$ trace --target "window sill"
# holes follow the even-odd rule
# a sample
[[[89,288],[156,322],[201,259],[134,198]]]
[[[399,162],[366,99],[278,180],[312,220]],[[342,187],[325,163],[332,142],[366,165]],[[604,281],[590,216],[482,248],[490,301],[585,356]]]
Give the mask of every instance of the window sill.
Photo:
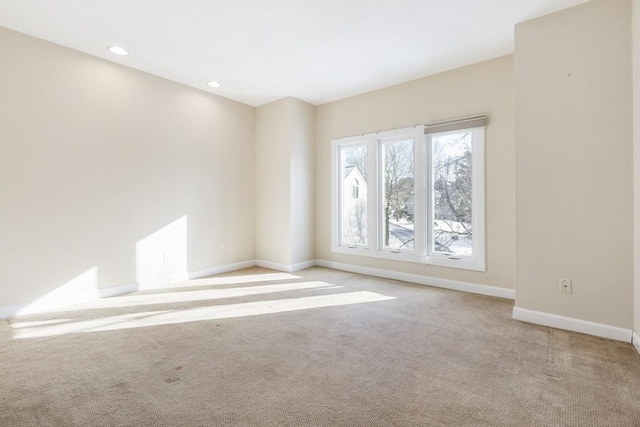
[[[396,253],[385,251],[372,251],[367,249],[357,248],[350,248],[339,246],[334,246],[331,251],[335,253],[359,256],[370,258],[386,259],[390,260],[430,265],[459,269],[486,272],[486,265],[484,262],[460,260],[455,260],[437,257],[424,257],[409,253]]]

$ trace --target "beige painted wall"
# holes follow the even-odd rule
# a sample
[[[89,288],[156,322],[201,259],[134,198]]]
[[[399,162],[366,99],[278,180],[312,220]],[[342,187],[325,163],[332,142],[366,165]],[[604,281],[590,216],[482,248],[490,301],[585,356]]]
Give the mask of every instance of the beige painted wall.
[[[257,259],[279,264],[287,265],[291,264],[291,234],[290,189],[291,184],[290,167],[290,135],[291,131],[290,116],[290,100],[287,98],[264,105],[255,109],[255,145],[256,167],[255,183],[256,191],[256,238],[255,243]]]
[[[186,215],[187,231],[186,269],[193,271],[254,258],[254,108],[2,28],[0,34],[0,204],[1,228],[0,306],[29,303],[77,277],[97,268],[97,286],[103,288],[136,282],[136,244],[153,241],[149,253],[157,257],[146,261],[165,264],[156,274],[178,272],[180,255],[171,242],[183,231],[180,227],[165,227]],[[163,250],[168,251],[168,259],[162,260]],[[154,239],[144,239],[156,232]]]
[[[314,142],[313,135],[315,107],[292,97],[288,97],[256,108],[255,140],[256,144],[256,256],[258,260],[279,264],[288,267],[294,264],[315,259],[314,197]]]
[[[316,108],[316,240],[316,254],[319,259],[448,279],[508,288],[514,288],[515,219],[514,184],[514,116],[513,57],[509,55],[440,74],[322,105]],[[331,142],[333,138],[399,128],[483,113],[488,114],[489,122],[486,132],[486,206],[487,272],[480,272],[331,253]]]
[[[632,328],[633,307],[633,239],[631,54],[631,2],[608,1],[587,3],[530,21],[516,26],[515,60],[516,98],[516,305],[520,307],[625,328]],[[558,281],[560,277],[573,279],[573,295],[560,294]]]
[[[291,202],[291,243],[292,255],[291,264],[296,264],[307,261],[315,260],[315,142],[314,138],[315,122],[315,106],[291,97],[291,104]]]
[[[640,0],[634,0],[633,5],[633,74],[634,80],[633,84],[634,98],[633,116],[634,132],[634,218],[635,223],[634,252],[634,319],[634,329],[640,336]]]

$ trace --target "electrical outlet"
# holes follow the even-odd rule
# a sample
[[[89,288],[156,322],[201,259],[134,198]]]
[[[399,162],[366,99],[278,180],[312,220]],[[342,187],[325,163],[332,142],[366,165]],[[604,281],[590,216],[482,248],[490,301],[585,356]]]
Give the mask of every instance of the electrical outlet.
[[[560,291],[561,293],[570,294],[572,294],[572,283],[571,279],[565,279],[561,278],[559,279]]]
[[[165,252],[164,252],[162,257],[163,261],[163,263],[167,263],[169,260],[169,255]]]
[[[225,246],[220,246],[220,253],[224,253],[225,251]]]

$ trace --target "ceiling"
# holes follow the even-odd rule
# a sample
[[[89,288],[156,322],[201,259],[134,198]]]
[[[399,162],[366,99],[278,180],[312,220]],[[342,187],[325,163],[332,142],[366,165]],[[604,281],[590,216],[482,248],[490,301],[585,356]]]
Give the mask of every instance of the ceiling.
[[[22,1],[0,0],[0,25],[21,32],[140,70],[254,106],[292,96],[316,105],[415,79],[514,52],[514,24],[579,4],[585,0],[563,0],[325,1]],[[131,53],[127,56],[116,56],[108,51],[107,46],[122,46]],[[219,81],[223,86],[216,89],[206,86],[209,80]]]

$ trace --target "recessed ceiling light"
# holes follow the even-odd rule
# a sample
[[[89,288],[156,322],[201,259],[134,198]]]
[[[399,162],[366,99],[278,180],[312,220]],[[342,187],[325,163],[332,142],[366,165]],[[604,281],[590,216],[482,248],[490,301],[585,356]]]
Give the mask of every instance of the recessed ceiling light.
[[[127,50],[121,47],[115,46],[109,46],[108,50],[115,54],[123,56],[128,55],[129,53]]]
[[[221,87],[221,84],[219,82],[215,81],[210,81],[207,83],[209,87],[217,88]]]

